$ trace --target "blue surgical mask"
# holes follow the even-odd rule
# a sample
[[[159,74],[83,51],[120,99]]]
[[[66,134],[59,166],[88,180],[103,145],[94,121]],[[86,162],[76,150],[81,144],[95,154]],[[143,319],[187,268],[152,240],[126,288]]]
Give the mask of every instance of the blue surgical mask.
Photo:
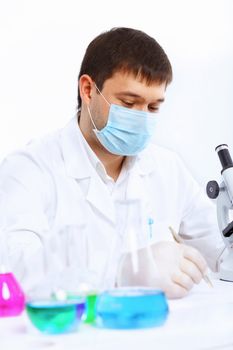
[[[94,127],[93,131],[100,142],[110,153],[125,156],[132,156],[137,154],[147,147],[154,133],[156,125],[156,114],[128,108],[113,104],[110,104],[96,86],[97,89],[104,99],[110,106],[107,124],[103,129],[99,130],[96,127],[90,111],[89,106],[87,106],[90,118]]]

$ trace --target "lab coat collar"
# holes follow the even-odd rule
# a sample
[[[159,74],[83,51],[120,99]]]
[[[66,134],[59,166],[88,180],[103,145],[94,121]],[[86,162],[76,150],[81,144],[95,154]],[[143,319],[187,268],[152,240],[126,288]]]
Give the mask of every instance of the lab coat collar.
[[[65,165],[68,175],[74,178],[78,179],[87,178],[96,174],[96,170],[91,162],[87,156],[85,148],[83,143],[86,142],[81,132],[77,121],[77,117],[74,117],[62,131],[61,135],[62,143],[62,149]],[[153,171],[156,167],[156,163],[153,155],[156,154],[156,145],[151,144],[136,157],[133,161],[130,167],[130,171],[137,171],[141,175],[146,175]]]
[[[94,166],[87,155],[87,153],[83,142],[86,142],[80,130],[77,122],[77,118],[73,118],[61,132],[61,143],[63,158],[68,175],[76,179],[82,190],[84,196],[88,202],[101,212],[101,214],[113,224],[115,224],[115,211],[114,204],[107,188],[97,174]],[[138,182],[140,175],[144,175],[151,171],[155,166],[149,150],[145,150],[140,155],[135,158],[129,159],[128,169],[130,173],[134,173],[133,179],[134,179],[132,184],[134,196],[141,198],[141,181]]]
[[[113,224],[115,224],[115,209],[108,190],[96,172],[94,164],[90,161],[83,143],[86,142],[78,126],[76,117],[70,121],[70,122],[62,131],[61,137],[63,157],[67,174],[75,179],[85,199],[93,206],[109,221]]]
[[[87,178],[93,175],[94,169],[89,159],[86,154],[83,144],[83,140],[84,138],[80,131],[76,117],[74,117],[61,132],[61,137],[62,149],[63,157],[66,169],[68,175],[74,178],[79,179]]]
[[[146,175],[147,175],[154,171],[156,167],[156,146],[152,144],[151,144],[144,150],[138,154],[137,159],[137,165],[138,173],[143,176]]]

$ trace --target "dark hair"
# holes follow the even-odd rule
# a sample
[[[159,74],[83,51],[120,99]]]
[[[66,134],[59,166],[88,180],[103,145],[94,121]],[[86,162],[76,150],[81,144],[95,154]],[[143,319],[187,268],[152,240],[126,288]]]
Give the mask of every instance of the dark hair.
[[[106,80],[112,77],[116,71],[122,71],[132,73],[136,76],[139,76],[149,84],[152,82],[164,83],[169,84],[172,79],[172,68],[168,58],[162,47],[158,44],[156,40],[145,33],[141,31],[129,28],[120,27],[118,28],[114,28],[97,36],[88,46],[82,62],[78,78],[84,74],[88,74],[96,84],[101,91]],[[78,90],[78,108],[81,108],[81,98]]]

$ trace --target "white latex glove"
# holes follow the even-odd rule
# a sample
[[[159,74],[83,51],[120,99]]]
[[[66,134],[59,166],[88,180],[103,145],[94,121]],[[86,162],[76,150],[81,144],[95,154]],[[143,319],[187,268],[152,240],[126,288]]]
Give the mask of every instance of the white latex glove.
[[[154,258],[160,277],[160,286],[169,298],[178,298],[187,295],[188,291],[191,290],[194,285],[199,283],[207,269],[207,264],[204,258],[197,249],[184,244],[179,244],[175,242],[161,242],[153,245],[152,248]]]
[[[137,272],[133,271],[132,260],[130,254],[126,254],[120,266],[117,283],[121,286],[131,286],[135,285],[142,286],[148,286],[162,289],[168,298],[181,298],[188,294],[194,285],[200,282],[207,268],[207,264],[205,260],[198,250],[192,247],[174,242],[168,242],[162,241],[151,246],[151,249],[145,248],[138,251],[138,268]]]

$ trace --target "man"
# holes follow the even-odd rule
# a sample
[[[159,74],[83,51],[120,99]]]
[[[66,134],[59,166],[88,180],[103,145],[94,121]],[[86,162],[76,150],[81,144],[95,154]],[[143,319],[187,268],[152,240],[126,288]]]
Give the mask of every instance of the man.
[[[218,233],[214,209],[197,184],[189,174],[180,160],[174,153],[154,145],[150,142],[157,123],[159,109],[165,98],[166,89],[172,78],[172,68],[164,51],[155,40],[143,32],[128,28],[116,28],[100,35],[91,42],[86,51],[79,75],[78,114],[64,129],[28,145],[25,149],[7,157],[0,168],[0,184],[2,212],[2,226],[6,232],[10,255],[14,269],[27,290],[35,282],[33,278],[35,265],[38,273],[41,269],[41,243],[56,240],[58,247],[56,253],[57,261],[62,260],[62,253],[67,242],[59,232],[67,233],[66,227],[77,227],[76,231],[72,238],[72,264],[85,275],[91,272],[95,275],[95,285],[112,286],[117,283],[130,284],[146,284],[164,289],[168,297],[181,297],[187,294],[194,284],[200,282],[207,268],[207,263],[215,271],[217,258],[222,247],[222,241]],[[129,212],[132,203],[137,203],[140,229],[137,235],[128,226]],[[134,275],[129,252],[136,245],[138,256],[144,265]],[[168,229],[169,224],[179,233],[186,244],[178,244],[173,241]],[[117,271],[123,255],[125,256],[121,279],[117,281]],[[146,260],[147,246],[150,246],[155,264]],[[150,279],[144,278],[153,264],[156,276]],[[55,263],[54,271],[59,268]]]

